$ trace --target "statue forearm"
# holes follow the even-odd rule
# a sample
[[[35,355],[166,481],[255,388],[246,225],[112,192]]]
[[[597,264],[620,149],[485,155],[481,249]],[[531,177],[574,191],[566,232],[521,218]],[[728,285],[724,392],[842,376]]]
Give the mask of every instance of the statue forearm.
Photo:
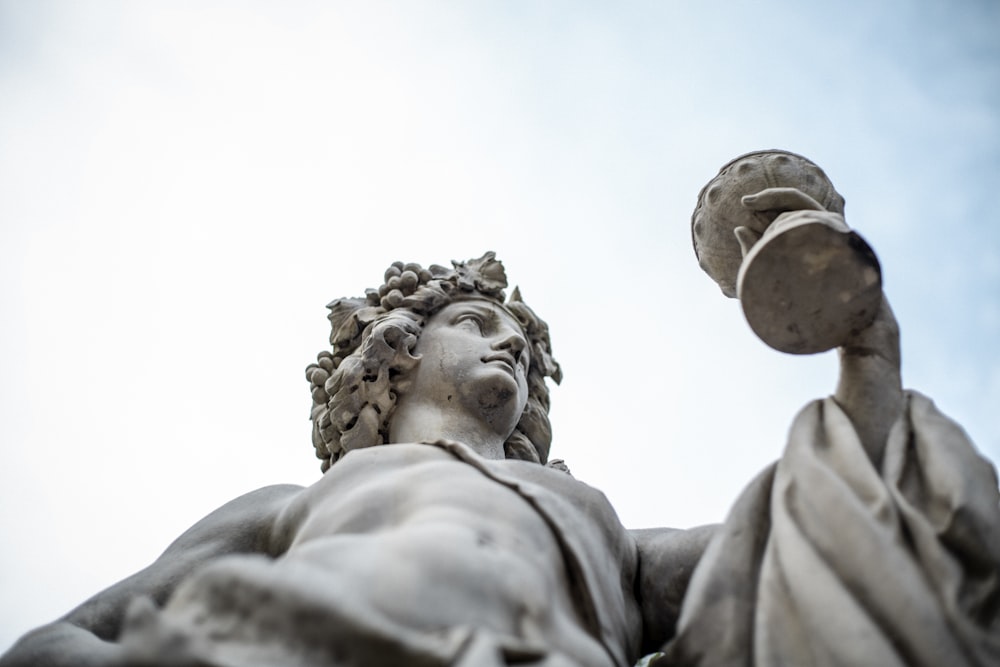
[[[717,532],[718,526],[708,525],[684,530],[661,528],[630,531],[636,542],[639,555],[639,566],[636,585],[637,598],[643,619],[643,651],[647,653],[657,651],[674,636],[682,602],[693,572],[713,535]]]
[[[877,467],[881,464],[882,455],[889,432],[904,406],[900,370],[899,328],[889,305],[883,294],[879,312],[872,325],[852,336],[838,351],[840,362],[840,374],[834,397],[850,418],[869,457]]]

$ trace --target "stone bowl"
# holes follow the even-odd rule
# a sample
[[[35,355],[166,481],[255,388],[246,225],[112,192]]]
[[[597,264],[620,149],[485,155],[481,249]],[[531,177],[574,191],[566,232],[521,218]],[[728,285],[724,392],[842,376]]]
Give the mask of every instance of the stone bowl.
[[[692,219],[693,244],[701,267],[717,282],[725,296],[738,298],[750,328],[771,348],[794,354],[811,354],[839,347],[874,320],[882,299],[881,271],[877,258],[865,241],[848,227],[843,219],[844,201],[820,167],[800,155],[778,150],[749,153],[732,160],[702,189]],[[795,188],[809,196],[826,210],[777,210],[755,211],[742,205],[742,198],[769,188]],[[744,226],[756,234],[744,234],[748,248],[742,249],[734,230]]]
[[[754,212],[741,204],[742,197],[773,187],[794,187],[810,196],[829,211],[843,215],[845,202],[821,168],[803,156],[780,150],[768,150],[748,153],[734,159],[721,168],[720,173],[701,190],[692,219],[692,236],[695,252],[700,265],[719,286],[724,294],[732,299],[737,297],[737,279],[743,256],[734,232],[735,227],[745,226],[761,234],[781,212]]]
[[[837,228],[822,219],[830,214],[801,211],[782,216],[748,252],[739,271],[737,290],[745,318],[756,335],[773,349],[792,354],[810,354],[822,352],[844,345],[852,336],[870,325],[878,313],[882,298],[881,269],[877,258],[867,243],[856,233],[846,228]]]

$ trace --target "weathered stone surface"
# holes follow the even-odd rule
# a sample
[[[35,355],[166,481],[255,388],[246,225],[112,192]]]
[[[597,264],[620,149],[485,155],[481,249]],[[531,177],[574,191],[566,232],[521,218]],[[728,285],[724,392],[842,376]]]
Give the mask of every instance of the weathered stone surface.
[[[834,397],[808,405],[794,421],[783,457],[747,488],[701,559],[685,598],[677,634],[655,665],[1000,665],[1000,498],[994,466],[979,456],[962,430],[922,395],[901,390],[898,326],[880,288],[877,259],[848,229],[840,211],[833,212],[784,183],[758,192],[760,165],[790,159],[781,154],[754,154],[747,168],[739,158],[722,170],[727,215],[717,215],[700,201],[695,223],[712,249],[727,231],[756,224],[751,231],[733,231],[744,257],[740,261],[732,251],[703,253],[702,266],[728,291],[734,263],[741,262],[737,292],[753,328],[771,346],[797,353],[840,347],[840,378]],[[777,214],[765,222],[748,210]]]
[[[753,327],[771,346],[799,353],[839,346],[840,377],[833,397],[808,405],[796,419],[783,457],[749,485],[722,527],[630,531],[623,527],[603,494],[572,477],[561,461],[549,461],[548,379],[561,380],[544,324],[515,292],[506,300],[507,274],[492,253],[447,267],[394,263],[378,289],[330,303],[331,344],[306,371],[313,402],[313,444],[325,475],[308,488],[287,485],[262,488],[226,504],[187,531],[151,566],[90,599],[58,621],[27,635],[0,659],[0,665],[264,666],[433,665],[624,666],[659,648],[666,653],[648,661],[659,665],[894,664],[1000,665],[1000,510],[995,472],[956,426],[919,394],[901,389],[898,325],[882,293],[875,256],[845,224],[841,200],[818,167],[793,153],[762,152],[736,159],[703,191],[693,221],[698,259],[727,295],[739,295]]]
[[[640,539],[623,527],[602,493],[574,479],[560,461],[548,461],[550,435],[546,378],[561,379],[545,325],[515,293],[505,300],[506,276],[502,265],[491,254],[447,267],[397,263],[387,270],[384,284],[361,298],[331,302],[331,347],[306,369],[313,399],[313,443],[326,474],[311,487],[271,487],[243,496],[210,515],[177,540],[157,562],[23,640],[1,661],[4,665],[85,664],[262,666],[419,665],[626,665],[669,639],[687,582],[712,529],[645,531]]]
[[[782,214],[768,227],[763,236],[749,251],[740,268],[737,287],[743,312],[752,330],[769,346],[783,352],[797,354],[812,354],[840,347],[852,334],[869,326],[877,315],[882,298],[880,267],[874,254],[864,240],[854,232],[839,227],[843,219],[839,215],[818,211],[804,210]]]
[[[788,151],[771,150],[753,152],[738,157],[723,166],[718,174],[700,192],[691,223],[694,248],[700,265],[715,281],[726,296],[735,298],[738,272],[745,252],[779,214],[788,209],[783,206],[767,207],[750,207],[743,200],[769,189],[792,188],[805,195],[815,204],[807,207],[825,210],[843,215],[844,200],[821,169],[806,158]],[[748,242],[743,249],[735,231],[741,227]],[[795,206],[799,210],[808,206]]]

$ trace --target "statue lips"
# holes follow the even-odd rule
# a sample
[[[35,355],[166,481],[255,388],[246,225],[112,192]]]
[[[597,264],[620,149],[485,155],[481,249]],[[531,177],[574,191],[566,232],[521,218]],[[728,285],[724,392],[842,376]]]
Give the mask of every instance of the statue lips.
[[[516,373],[517,363],[512,355],[508,353],[497,353],[482,358],[482,363],[500,362],[507,367],[510,373],[516,377]]]

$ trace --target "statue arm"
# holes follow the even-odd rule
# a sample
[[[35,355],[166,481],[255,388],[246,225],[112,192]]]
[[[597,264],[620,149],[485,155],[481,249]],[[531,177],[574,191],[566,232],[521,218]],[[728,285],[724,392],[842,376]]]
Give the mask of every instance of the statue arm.
[[[276,532],[277,519],[302,488],[296,485],[266,487],[237,498],[204,518],[173,542],[153,564],[94,596],[60,619],[24,635],[0,660],[0,667],[17,667],[33,665],[71,665],[78,667],[125,665],[117,641],[129,604],[138,597],[150,598],[161,606],[181,580],[196,567],[223,555],[238,553],[261,553],[277,555],[287,548],[286,540]]]
[[[681,605],[693,572],[708,544],[717,531],[718,525],[708,525],[687,529],[654,528],[629,531],[637,545],[639,566],[636,578],[636,594],[643,620],[643,653],[658,651],[675,633]]]
[[[904,404],[900,366],[899,328],[888,302],[883,294],[878,315],[870,326],[855,334],[838,349],[840,372],[834,398],[853,423],[866,453],[876,468],[880,468],[890,429],[902,413]]]
[[[904,401],[901,379],[901,361],[898,325],[883,291],[874,321],[867,327],[852,333],[838,345],[840,371],[834,398],[849,417],[869,458],[876,467],[880,467],[884,448],[891,428],[902,412]],[[829,212],[804,193],[794,188],[774,187],[742,199],[744,207],[756,211],[782,212],[764,234],[773,234],[782,225],[801,219],[823,224],[846,234],[850,229],[840,214]],[[756,238],[748,238],[746,228],[736,230],[745,257]]]

